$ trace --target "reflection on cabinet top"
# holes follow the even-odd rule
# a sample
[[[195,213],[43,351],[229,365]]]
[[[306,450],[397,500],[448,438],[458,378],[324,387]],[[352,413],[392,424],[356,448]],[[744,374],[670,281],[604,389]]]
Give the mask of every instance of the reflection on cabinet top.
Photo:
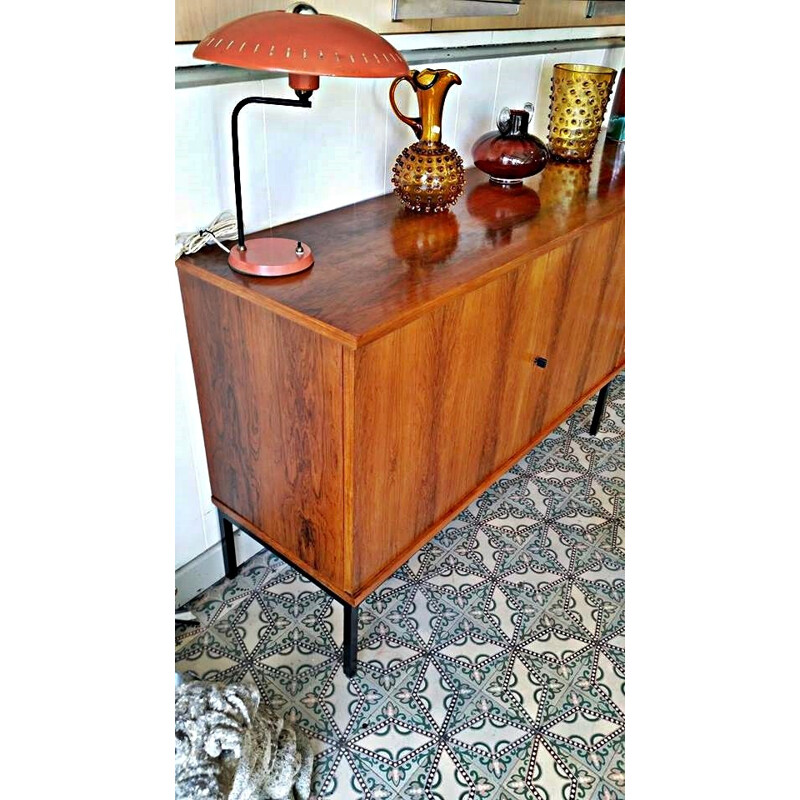
[[[586,0],[521,0],[519,14],[508,17],[468,17],[408,20],[401,22],[392,22],[392,0],[314,0],[311,4],[321,13],[336,14],[356,21],[380,33],[394,33],[521,28],[552,28],[624,24],[624,15],[596,19],[586,18]],[[187,0],[175,0],[175,42],[197,42],[221,25],[234,19],[262,11],[283,10],[290,5],[286,0]]]
[[[271,234],[306,241],[314,250],[315,264],[309,271],[283,278],[252,278],[235,273],[228,267],[226,254],[214,245],[179,260],[178,267],[354,348],[417,317],[450,298],[477,287],[530,259],[570,240],[586,228],[624,211],[624,145],[601,142],[590,165],[550,163],[544,172],[511,189],[490,184],[486,176],[474,168],[467,171],[467,182],[464,194],[450,212],[426,215],[405,211],[393,193],[277,227]]]

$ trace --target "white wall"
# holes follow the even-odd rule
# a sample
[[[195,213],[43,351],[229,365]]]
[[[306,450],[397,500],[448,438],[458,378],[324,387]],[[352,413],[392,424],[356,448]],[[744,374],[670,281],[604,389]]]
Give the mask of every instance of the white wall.
[[[248,233],[390,192],[391,165],[402,148],[415,140],[412,131],[395,117],[388,104],[389,79],[321,78],[321,87],[312,97],[313,109],[250,106],[239,115],[244,219]],[[230,112],[237,101],[251,95],[294,96],[285,77],[263,81],[176,90],[176,231],[198,230],[224,209],[234,209],[230,149]],[[427,65],[449,69],[461,76],[463,84],[452,88],[445,104],[442,141],[458,150],[467,166],[472,166],[471,146],[480,135],[491,129],[502,106],[520,107],[529,100],[535,103],[533,133],[546,140],[552,64],[565,61],[606,65],[619,70],[624,66],[624,48]],[[176,309],[179,330],[176,339],[176,575],[180,601],[186,600],[223,575],[216,518],[212,504],[182,311]],[[399,48],[478,44],[502,38],[539,40],[570,37],[571,31],[554,31],[411,35],[387,37]],[[406,112],[415,114],[411,90],[405,83],[397,93]],[[608,29],[580,29],[576,35],[615,35]],[[255,545],[246,538],[241,558],[254,552]],[[176,279],[176,305],[180,306]]]

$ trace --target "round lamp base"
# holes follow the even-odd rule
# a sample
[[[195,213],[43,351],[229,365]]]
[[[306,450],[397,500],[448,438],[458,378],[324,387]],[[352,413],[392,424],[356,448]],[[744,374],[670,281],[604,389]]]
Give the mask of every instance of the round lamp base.
[[[310,268],[314,264],[313,254],[309,246],[305,243],[283,238],[253,238],[246,241],[246,250],[242,251],[235,244],[231,250],[228,261],[230,268],[240,274],[259,277],[276,277],[294,274]],[[302,247],[302,255],[297,252],[298,246]]]

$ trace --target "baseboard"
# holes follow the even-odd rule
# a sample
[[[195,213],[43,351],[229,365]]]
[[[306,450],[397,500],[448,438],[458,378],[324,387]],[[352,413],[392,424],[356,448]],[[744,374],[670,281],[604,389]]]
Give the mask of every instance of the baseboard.
[[[176,607],[181,606],[201,593],[218,581],[224,576],[224,566],[223,562],[221,544],[219,542],[214,545],[175,571]],[[235,542],[237,557],[237,563],[241,564],[263,549],[261,544],[236,529],[235,534]]]

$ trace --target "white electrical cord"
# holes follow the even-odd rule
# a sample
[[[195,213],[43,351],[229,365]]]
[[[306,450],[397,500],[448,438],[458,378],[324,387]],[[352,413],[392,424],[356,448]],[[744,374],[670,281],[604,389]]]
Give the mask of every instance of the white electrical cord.
[[[223,211],[209,225],[196,232],[189,232],[176,235],[176,260],[185,254],[193,254],[209,243],[213,242],[227,252],[231,252],[229,248],[225,247],[220,240],[237,240],[237,225],[235,216],[229,211]]]

